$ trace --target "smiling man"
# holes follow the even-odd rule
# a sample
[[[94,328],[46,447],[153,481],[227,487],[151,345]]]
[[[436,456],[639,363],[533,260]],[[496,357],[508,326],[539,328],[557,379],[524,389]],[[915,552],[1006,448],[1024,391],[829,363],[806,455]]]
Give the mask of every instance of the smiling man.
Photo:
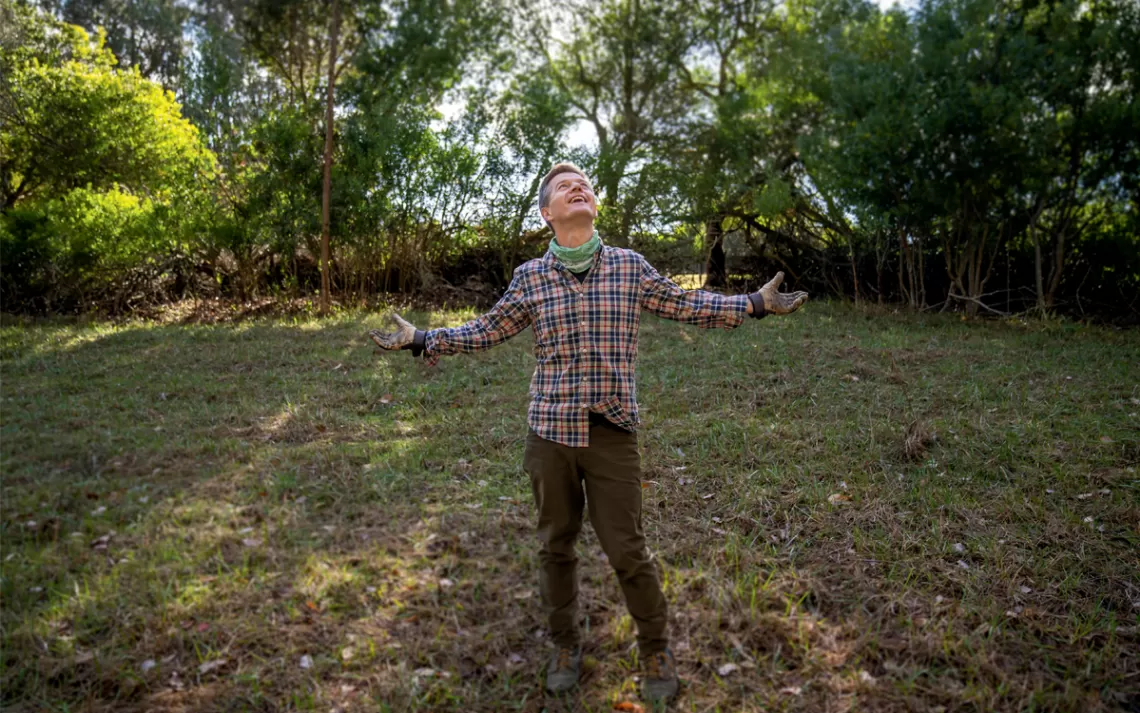
[[[594,227],[598,204],[586,174],[571,163],[558,163],[543,177],[539,192],[540,213],[555,234],[545,255],[518,267],[505,294],[489,312],[461,326],[421,331],[395,314],[397,331],[368,333],[382,349],[410,349],[433,365],[440,356],[488,349],[532,326],[537,364],[531,383],[524,468],[530,478],[537,512],[537,532],[540,543],[540,590],[556,649],[547,668],[546,688],[553,693],[564,693],[577,686],[582,656],[577,610],[578,590],[576,545],[585,510],[620,583],[629,611],[637,626],[640,657],[645,667],[641,696],[653,702],[672,699],[679,687],[673,655],[668,647],[666,604],[641,526],[641,468],[636,429],[640,425],[635,390],[635,364],[641,311],[704,328],[736,329],[747,315],[788,314],[798,309],[808,297],[805,292],[779,293],[782,272],[755,293],[730,297],[700,290],[686,291],[661,275],[637,252],[604,245]]]

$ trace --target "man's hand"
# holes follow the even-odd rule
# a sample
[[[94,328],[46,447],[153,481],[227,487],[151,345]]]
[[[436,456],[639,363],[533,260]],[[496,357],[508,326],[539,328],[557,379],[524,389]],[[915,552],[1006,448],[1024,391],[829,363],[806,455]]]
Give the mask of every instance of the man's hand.
[[[388,350],[411,349],[416,336],[416,328],[397,314],[393,313],[392,317],[397,326],[396,332],[385,333],[377,330],[369,330],[368,335],[380,348]]]
[[[762,316],[766,314],[788,314],[797,310],[808,298],[808,293],[801,291],[790,293],[779,293],[779,287],[783,280],[784,274],[781,270],[774,278],[760,288],[758,292],[749,295],[752,304],[754,316]]]

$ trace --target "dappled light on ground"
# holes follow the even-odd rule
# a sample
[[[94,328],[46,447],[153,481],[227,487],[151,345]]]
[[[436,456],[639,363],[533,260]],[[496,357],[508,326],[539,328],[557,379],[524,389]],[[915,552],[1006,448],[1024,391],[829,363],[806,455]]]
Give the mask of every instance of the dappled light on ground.
[[[377,356],[363,335],[380,316],[348,313],[319,323],[264,319],[232,325],[154,325],[5,328],[0,335],[3,384],[3,700],[6,709],[452,711],[635,710],[638,668],[635,634],[611,570],[588,526],[580,548],[586,663],[579,696],[548,701],[539,675],[550,650],[540,610],[531,495],[520,466],[532,338],[527,333],[494,351],[426,369],[404,354]],[[730,332],[704,332],[650,319],[643,328],[638,394],[644,410],[644,521],[669,600],[672,640],[684,686],[679,709],[753,711],[1126,709],[1140,701],[1136,500],[1139,342],[1134,334],[1073,326],[984,323],[864,312],[816,303],[797,320],[767,320]],[[463,315],[446,313],[421,322],[453,322]]]

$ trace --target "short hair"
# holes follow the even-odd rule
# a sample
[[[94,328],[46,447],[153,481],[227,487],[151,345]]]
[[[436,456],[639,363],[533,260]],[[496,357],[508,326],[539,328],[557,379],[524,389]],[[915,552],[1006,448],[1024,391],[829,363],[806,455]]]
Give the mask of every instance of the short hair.
[[[546,173],[541,182],[539,188],[539,209],[545,208],[549,205],[550,195],[550,188],[549,184],[554,177],[563,173],[574,173],[588,180],[590,179],[584,171],[573,163],[565,162],[561,162],[556,164]]]

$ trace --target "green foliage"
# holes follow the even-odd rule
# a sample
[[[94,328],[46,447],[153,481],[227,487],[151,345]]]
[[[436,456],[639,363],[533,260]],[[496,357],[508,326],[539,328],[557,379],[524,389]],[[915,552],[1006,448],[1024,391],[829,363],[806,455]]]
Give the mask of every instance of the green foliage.
[[[4,120],[0,133],[3,238],[0,255],[5,265],[2,291],[9,305],[24,306],[37,300],[77,305],[93,292],[106,291],[127,272],[184,250],[189,237],[184,228],[214,171],[214,157],[199,142],[197,129],[182,117],[172,95],[131,68],[119,69],[100,35],[93,42],[82,28],[51,21],[28,9],[16,7],[13,16],[23,41],[2,45],[0,64],[4,67],[2,112]]]
[[[167,216],[155,250],[178,253],[201,280],[186,287],[247,297],[269,289],[303,292],[314,287],[320,240],[326,92],[331,61],[335,102],[331,206],[333,290],[339,294],[431,289],[462,282],[501,284],[520,261],[540,252],[549,234],[535,212],[538,177],[556,160],[574,159],[591,173],[602,201],[599,226],[611,243],[635,245],[688,271],[703,252],[710,283],[727,285],[728,275],[786,269],[811,291],[966,310],[1136,312],[1122,296],[1140,279],[1128,254],[1135,243],[1140,176],[1140,6],[1126,0],[925,0],[912,10],[882,11],[866,0],[580,0],[543,10],[512,1],[336,0],[342,25],[335,58],[328,57],[333,0],[206,0],[189,6],[175,0],[42,0],[41,5],[92,33],[2,0],[0,205],[11,255],[65,255],[63,232],[98,229],[98,219],[62,221],[57,207],[72,190],[136,197]],[[597,140],[594,146],[568,147],[570,132],[586,126]],[[176,88],[188,122],[176,102],[147,76]]]
[[[81,28],[55,24],[47,29],[54,34],[53,46],[40,51],[23,45],[3,48],[1,63],[6,69],[2,105],[4,125],[0,133],[0,154],[4,158],[2,206],[10,207],[20,200],[53,198],[78,187],[108,188],[117,184],[136,192],[166,196],[195,189],[198,181],[209,177],[214,159],[200,144],[197,129],[183,118],[171,94],[141,76],[135,68],[116,69],[114,56],[104,47],[102,35],[92,42]]]

